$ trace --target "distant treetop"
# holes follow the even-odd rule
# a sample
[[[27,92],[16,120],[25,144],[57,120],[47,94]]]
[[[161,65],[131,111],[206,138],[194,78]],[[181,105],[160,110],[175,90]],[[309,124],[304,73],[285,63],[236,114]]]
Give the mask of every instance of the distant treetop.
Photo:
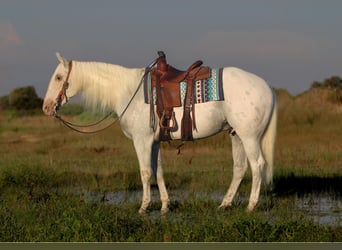
[[[332,77],[326,79],[322,82],[314,81],[311,86],[312,90],[314,88],[323,88],[338,89],[342,89],[342,79],[340,77],[336,76],[332,76]]]

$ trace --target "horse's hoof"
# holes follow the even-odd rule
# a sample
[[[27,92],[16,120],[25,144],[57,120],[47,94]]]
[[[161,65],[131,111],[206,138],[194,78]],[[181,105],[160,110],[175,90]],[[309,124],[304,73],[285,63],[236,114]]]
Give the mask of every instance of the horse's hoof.
[[[245,210],[246,213],[252,213],[254,209],[253,208],[251,209],[247,207]]]
[[[146,209],[142,208],[140,208],[138,212],[140,215],[146,215]]]
[[[220,210],[226,210],[231,208],[232,206],[232,204],[227,202],[224,202],[224,200],[218,208]]]
[[[170,208],[162,208],[161,210],[161,214],[162,216],[168,214],[170,210],[168,209]]]
[[[253,212],[254,208],[255,210],[256,204],[251,204],[253,205],[248,205],[246,209],[246,212],[249,213]]]
[[[219,211],[225,211],[233,209],[232,208],[232,206],[230,205],[220,205],[218,208]]]

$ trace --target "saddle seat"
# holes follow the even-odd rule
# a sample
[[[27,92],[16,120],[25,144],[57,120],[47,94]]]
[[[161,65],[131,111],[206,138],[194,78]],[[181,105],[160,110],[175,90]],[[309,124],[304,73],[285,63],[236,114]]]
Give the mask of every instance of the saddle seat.
[[[161,70],[162,76],[161,81],[163,82],[174,83],[178,83],[184,81],[184,80],[190,72],[199,68],[203,63],[201,60],[195,62],[185,71],[179,70],[170,65],[166,65],[165,69],[167,69],[165,71]]]
[[[192,131],[196,127],[194,113],[194,105],[193,101],[194,97],[194,85],[197,80],[205,79],[210,77],[210,68],[202,66],[203,62],[199,60],[190,65],[186,71],[179,70],[166,63],[166,57],[163,51],[158,51],[157,67],[152,72],[152,85],[156,90],[156,97],[157,113],[159,118],[160,132],[159,137],[160,141],[167,141],[171,140],[170,132],[177,130],[179,126],[178,126],[173,109],[173,108],[182,106],[182,102],[180,94],[180,82],[187,82],[187,88],[185,98],[183,101],[184,107],[182,122],[181,126],[182,132],[182,140],[193,140]],[[192,111],[192,120],[190,116],[190,111]],[[152,113],[153,103],[151,106],[151,116]]]
[[[165,84],[167,83],[171,83],[178,84],[183,81],[190,75],[196,75],[196,78],[200,79],[204,79],[210,77],[210,72],[206,70],[209,67],[201,67],[202,63],[204,62],[200,60],[196,61],[188,67],[188,69],[184,71],[177,69],[170,65],[166,63],[166,58],[164,52],[160,51],[158,53],[159,57],[157,63],[157,69],[160,74],[161,74],[160,81]],[[208,75],[209,72],[209,77]]]

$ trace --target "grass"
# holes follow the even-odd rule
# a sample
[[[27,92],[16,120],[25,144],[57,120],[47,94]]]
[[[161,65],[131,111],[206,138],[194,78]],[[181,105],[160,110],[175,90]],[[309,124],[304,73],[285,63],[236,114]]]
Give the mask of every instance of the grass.
[[[208,139],[187,143],[181,150],[181,154],[177,156],[177,142],[163,143],[162,150],[166,184],[170,193],[176,190],[183,190],[188,194],[183,196],[179,193],[171,197],[171,212],[165,217],[159,216],[160,202],[154,199],[147,216],[140,216],[137,212],[141,201],[125,202],[121,204],[111,204],[102,199],[93,202],[84,194],[88,192],[103,194],[122,190],[129,193],[142,189],[140,179],[138,164],[132,142],[127,139],[116,125],[103,132],[92,135],[82,135],[69,130],[51,118],[39,115],[20,116],[4,111],[0,118],[0,241],[159,241],[307,241],[342,241],[342,229],[340,224],[332,225],[317,224],[303,212],[298,210],[298,197],[310,193],[323,192],[340,199],[340,192],[342,156],[342,116],[332,112],[322,112],[318,109],[306,108],[302,100],[294,98],[284,101],[280,98],[276,161],[273,190],[263,188],[261,200],[255,212],[248,214],[244,211],[250,190],[251,173],[248,171],[235,200],[233,210],[218,211],[219,200],[210,198],[213,192],[222,199],[229,185],[232,175],[232,164],[231,145],[228,134],[222,133]],[[87,120],[83,114],[79,117],[83,121]]]
[[[55,191],[44,198],[34,199],[20,192],[16,192],[17,196],[2,200],[0,208],[0,217],[1,223],[0,237],[2,241],[61,241],[65,242],[76,241],[132,241],[136,242],[145,241],[174,241],[178,242],[199,241],[203,242],[219,241],[232,242],[239,241],[243,242],[266,241],[339,241],[341,237],[341,231],[335,228],[326,226],[320,226],[307,219],[304,214],[294,214],[279,207],[273,209],[267,214],[260,210],[251,214],[246,214],[242,208],[238,207],[228,211],[218,211],[216,203],[201,199],[182,201],[178,204],[171,204],[172,212],[165,217],[156,216],[151,218],[137,215],[138,204],[129,204],[124,207],[110,206],[102,202],[90,203],[74,196]]]
[[[242,208],[238,207],[228,211],[218,211],[216,203],[200,199],[183,201],[178,204],[172,204],[172,212],[165,217],[156,216],[152,218],[138,215],[136,211],[139,204],[133,204],[122,206],[110,206],[104,203],[89,203],[77,197],[57,192],[38,200],[27,199],[25,195],[18,193],[19,204],[15,204],[12,200],[5,200],[1,201],[0,214],[1,223],[0,238],[4,241],[61,241],[65,242],[76,241],[132,241],[136,242],[145,241],[172,241],[180,242],[197,241],[206,242],[217,241],[234,242],[239,241],[243,242],[266,241],[341,241],[341,230],[331,227],[318,225],[307,219],[304,214],[294,214],[279,207],[273,209],[267,214],[260,210],[247,215]]]

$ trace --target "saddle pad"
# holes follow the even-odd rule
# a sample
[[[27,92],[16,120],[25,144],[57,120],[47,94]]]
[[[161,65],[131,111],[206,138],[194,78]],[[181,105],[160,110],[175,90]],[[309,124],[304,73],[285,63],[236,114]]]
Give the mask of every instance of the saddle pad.
[[[223,67],[218,69],[211,69],[211,74],[210,78],[205,79],[196,81],[194,89],[194,99],[195,104],[203,103],[211,101],[220,101],[224,100],[224,95],[222,85],[222,75]],[[151,72],[144,78],[144,97],[145,103],[150,104],[152,100],[155,105],[156,103],[156,88],[153,89],[153,95],[151,98]],[[180,93],[182,104],[183,105],[186,93],[187,87],[187,82],[180,82]]]

